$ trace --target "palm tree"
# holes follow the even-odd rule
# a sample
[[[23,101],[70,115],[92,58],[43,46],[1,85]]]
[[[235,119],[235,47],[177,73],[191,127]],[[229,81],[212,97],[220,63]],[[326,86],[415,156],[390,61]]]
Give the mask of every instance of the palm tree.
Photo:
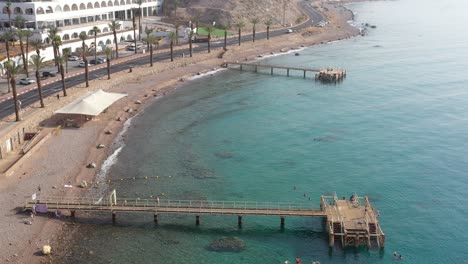
[[[207,41],[208,53],[212,52],[211,51],[211,34],[214,30],[215,29],[211,26],[208,26],[207,28],[208,36],[207,40],[208,42]]]
[[[61,37],[57,34],[56,36],[55,34],[55,38],[54,36],[53,42],[56,48],[56,51],[58,72],[62,71],[61,70],[58,59],[60,56],[60,47],[62,44],[63,43]]]
[[[63,56],[65,59],[65,72],[68,73],[68,58],[71,54],[71,48],[66,48],[64,49],[63,50]]]
[[[145,26],[145,34],[147,38],[148,38],[153,31],[153,29],[151,28],[147,28],[149,27]],[[150,48],[149,45],[150,45],[148,41],[147,42],[147,50],[151,49]]]
[[[189,42],[189,49],[190,57],[194,56],[193,55],[193,47],[192,47],[194,32],[193,27],[193,23],[190,24]]]
[[[57,40],[58,28],[54,26],[49,26],[48,29],[48,37],[53,48],[53,50],[55,66],[58,66],[57,55],[57,49],[58,49],[55,42]]]
[[[86,48],[85,41],[87,39],[87,35],[85,32],[81,32],[79,36],[80,40],[82,40],[82,54],[83,60],[85,64],[85,77],[86,87],[89,87],[89,70],[88,66],[87,53],[88,53]]]
[[[253,42],[255,42],[256,28],[256,23],[257,25],[260,21],[259,18],[253,18],[250,22],[252,23],[253,27]]]
[[[238,44],[240,47],[241,43],[241,31],[245,26],[245,24],[242,20],[240,21],[236,24],[235,25],[238,30]]]
[[[150,66],[153,67],[153,44],[156,40],[156,37],[152,36],[153,35],[148,35],[146,40],[149,48],[150,54]]]
[[[10,78],[10,84],[12,88],[13,96],[13,100],[15,108],[15,111],[16,121],[20,121],[19,104],[19,102],[17,96],[16,86],[16,82],[15,78],[21,69],[21,65],[15,65],[17,64],[13,61],[9,60],[5,62],[5,67],[7,70],[9,74]]]
[[[196,10],[195,13],[195,15],[192,20],[194,21],[191,23],[195,23],[195,32],[198,33],[198,29],[199,21],[201,17],[201,12],[198,10]]]
[[[118,58],[118,44],[116,31],[119,29],[120,29],[121,24],[119,23],[115,20],[114,20],[110,22],[112,23],[107,24],[112,31],[114,36],[115,48],[116,58]]]
[[[25,18],[24,18],[20,15],[16,15],[15,20],[15,24],[17,28],[22,29],[24,28],[24,25],[26,21]]]
[[[273,22],[272,18],[268,18],[265,22],[266,27],[267,31],[267,40],[269,40],[269,38],[270,28]]]
[[[34,66],[37,83],[38,92],[39,96],[40,102],[41,107],[43,108],[45,107],[43,99],[42,88],[40,76],[40,71],[43,67],[44,61],[44,57],[42,57],[39,55],[32,55],[31,58],[31,64]]]
[[[9,31],[5,31],[1,36],[1,37],[5,42],[6,51],[7,55],[7,61],[11,60],[10,59],[10,48],[9,50],[10,41],[13,37],[13,33]],[[8,65],[5,64],[5,68],[7,69],[7,83],[8,89],[7,91],[9,94],[10,90],[10,78],[11,76],[9,71],[8,70]]]
[[[136,10],[134,9],[132,9],[132,13],[133,17],[132,16],[132,21],[134,36],[134,42],[135,50],[135,54],[137,54],[137,47],[136,30],[136,20],[135,16]]]
[[[1,37],[5,42],[6,51],[7,55],[7,59],[10,60],[10,42],[14,35],[12,32],[6,31],[1,35]]]
[[[58,56],[58,58],[57,58],[59,63],[61,79],[63,94],[63,96],[67,96],[65,80],[65,72],[63,68],[63,63],[67,61],[67,58],[64,56]]]
[[[26,38],[26,61],[29,61],[29,48],[30,42],[29,44],[29,39],[33,34],[30,30],[26,29],[25,31],[24,29],[24,35]],[[26,70],[27,77],[29,77],[28,67],[28,63],[27,63],[25,68]]]
[[[102,31],[98,28],[100,27],[95,26],[90,30],[93,32],[94,36],[94,58],[96,65],[97,63],[97,34],[101,32]]]
[[[110,70],[110,63],[111,57],[113,50],[112,52],[112,48],[107,47],[104,49],[104,53],[106,54],[107,61],[106,59],[107,65],[107,69],[108,79],[111,79]]]
[[[43,41],[39,39],[36,39],[29,42],[29,44],[30,44],[32,48],[36,50],[36,54],[39,56],[40,54],[40,50],[45,48],[45,45]]]
[[[176,36],[177,36],[176,41],[177,46],[179,43],[179,37],[178,39],[179,33],[179,27],[181,26],[181,22],[177,20],[177,17],[176,20],[174,24]]]
[[[173,60],[173,46],[175,41],[177,37],[175,33],[174,32],[170,32],[168,36],[171,42],[170,43],[170,47],[171,59],[171,63]]]
[[[26,76],[29,77],[28,69],[28,65],[25,54],[24,45],[23,40],[25,36],[25,32],[27,32],[27,30],[18,29],[16,32],[16,36],[18,37],[20,43],[20,47],[21,55],[23,63],[24,70],[26,71]]]
[[[222,28],[224,31],[224,39],[223,50],[225,50],[226,52],[227,48],[227,29],[230,27],[226,25],[227,26],[223,26]]]
[[[11,0],[9,0],[6,4],[6,11],[8,16],[9,24],[9,31],[11,34],[12,30],[12,24],[11,15],[12,13],[11,8],[12,4]]]
[[[142,11],[141,6],[143,2],[143,0],[137,0],[138,8],[138,19],[139,31],[142,27],[141,25],[141,21]],[[139,32],[139,41],[141,41],[141,32]]]

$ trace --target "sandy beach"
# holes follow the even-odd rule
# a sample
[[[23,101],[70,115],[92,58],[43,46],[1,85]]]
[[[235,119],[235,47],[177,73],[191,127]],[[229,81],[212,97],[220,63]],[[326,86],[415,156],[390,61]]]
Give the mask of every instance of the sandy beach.
[[[95,177],[104,161],[115,150],[112,146],[113,141],[128,119],[142,111],[149,105],[157,102],[158,98],[167,95],[173,89],[191,77],[220,68],[222,61],[252,60],[262,55],[277,54],[283,51],[352,37],[359,34],[359,30],[348,23],[353,14],[343,7],[335,4],[325,4],[322,10],[330,24],[321,28],[312,28],[268,40],[264,39],[254,42],[245,42],[240,46],[230,46],[222,59],[218,58],[220,49],[207,53],[194,54],[193,58],[176,58],[173,62],[167,61],[154,63],[154,67],[146,66],[134,69],[133,73],[123,72],[112,75],[111,81],[106,76],[91,82],[91,88],[85,89],[83,85],[68,90],[70,95],[66,100],[58,100],[51,98],[46,101],[49,109],[57,109],[91,90],[100,89],[107,91],[128,94],[128,96],[111,106],[108,110],[78,129],[63,129],[56,133],[53,128],[56,122],[53,118],[44,122],[47,132],[53,134],[10,176],[0,179],[0,198],[2,202],[0,221],[0,230],[4,237],[0,241],[1,263],[57,263],[57,259],[41,256],[40,250],[44,244],[51,244],[53,252],[62,245],[67,239],[71,239],[73,234],[73,223],[42,215],[33,218],[27,213],[19,213],[25,200],[34,193],[58,196],[83,196],[90,190],[77,187],[82,181],[95,182]],[[87,163],[95,162],[98,168],[92,169],[86,168]],[[105,144],[104,150],[95,147],[99,144]],[[103,132],[107,130],[113,131],[110,135]],[[25,221],[31,221],[32,225],[25,224]],[[72,188],[64,187],[71,184]],[[249,34],[248,29],[243,34]],[[130,107],[133,111],[127,111]]]

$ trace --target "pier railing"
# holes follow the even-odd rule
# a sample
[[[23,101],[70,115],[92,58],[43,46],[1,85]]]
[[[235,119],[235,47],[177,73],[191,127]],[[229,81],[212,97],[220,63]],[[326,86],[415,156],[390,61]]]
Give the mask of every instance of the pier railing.
[[[48,206],[59,206],[64,209],[69,209],[76,208],[76,206],[90,206],[96,209],[109,210],[109,207],[116,207],[161,208],[190,208],[194,209],[198,208],[211,209],[255,210],[278,210],[305,211],[318,210],[309,203],[279,202],[266,202],[244,201],[227,201],[205,200],[183,200],[161,199],[154,198],[150,199],[130,198],[119,198],[115,199],[115,202],[104,196],[99,198],[95,197],[68,197],[70,198],[48,196],[46,197],[39,197],[35,200],[29,199],[25,204],[30,207],[33,204],[44,204]]]

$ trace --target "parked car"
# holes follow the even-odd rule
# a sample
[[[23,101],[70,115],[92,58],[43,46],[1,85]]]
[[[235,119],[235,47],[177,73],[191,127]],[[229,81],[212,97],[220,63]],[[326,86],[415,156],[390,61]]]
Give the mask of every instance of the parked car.
[[[101,58],[97,58],[96,60],[93,59],[89,61],[90,66],[91,65],[102,64],[106,62],[106,59]]]
[[[135,51],[136,49],[138,50],[142,48],[142,45],[141,44],[137,44],[136,48],[135,50],[135,46],[136,45],[132,44],[128,46],[127,45],[127,50],[130,51]]]
[[[33,79],[29,78],[23,78],[19,80],[19,84],[26,85],[31,84],[37,82]]]
[[[43,77],[53,77],[57,76],[57,72],[49,71],[44,71],[42,74]]]
[[[288,29],[287,28],[286,33],[293,33],[293,30],[292,29]]]
[[[98,64],[101,64],[107,62],[107,59],[105,58],[97,58]]]
[[[73,55],[69,55],[68,57],[68,61],[77,61],[81,59],[77,56]]]
[[[81,61],[78,66],[81,67],[86,67],[85,62],[83,61]],[[88,67],[90,64],[91,63],[88,63]]]

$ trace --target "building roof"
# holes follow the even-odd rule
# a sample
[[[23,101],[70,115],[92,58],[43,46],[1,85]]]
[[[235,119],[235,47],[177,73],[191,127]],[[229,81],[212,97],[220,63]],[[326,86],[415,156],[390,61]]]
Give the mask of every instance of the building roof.
[[[79,98],[68,105],[56,111],[55,113],[60,114],[77,114],[93,116],[97,116],[103,111],[111,105],[123,97],[127,96],[127,94],[111,93],[105,92],[101,90],[97,90],[89,93]]]

